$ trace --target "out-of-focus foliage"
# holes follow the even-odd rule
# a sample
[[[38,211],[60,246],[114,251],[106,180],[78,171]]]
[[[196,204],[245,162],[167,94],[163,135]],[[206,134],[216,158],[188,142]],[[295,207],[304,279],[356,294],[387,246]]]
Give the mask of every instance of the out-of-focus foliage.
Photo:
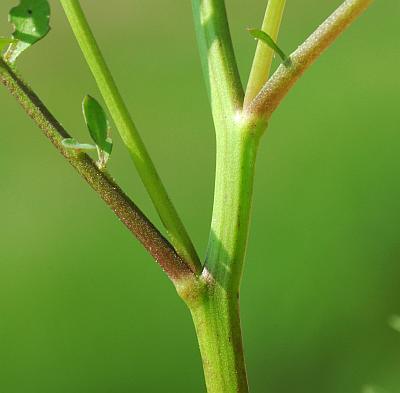
[[[9,20],[14,27],[13,37],[15,40],[10,47],[7,56],[8,60],[12,62],[25,50],[46,36],[50,29],[50,24],[49,20],[50,14],[50,6],[48,0],[20,0],[19,4],[11,9],[9,15]]]

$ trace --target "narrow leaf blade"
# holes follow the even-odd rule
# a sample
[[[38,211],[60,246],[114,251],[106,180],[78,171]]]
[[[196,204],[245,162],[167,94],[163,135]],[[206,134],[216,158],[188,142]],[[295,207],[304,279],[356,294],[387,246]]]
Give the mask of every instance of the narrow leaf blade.
[[[254,38],[262,41],[278,54],[282,60],[282,61],[285,66],[290,66],[291,62],[290,57],[286,56],[286,55],[275,42],[271,37],[270,35],[263,31],[258,29],[248,29],[249,32]]]
[[[15,29],[12,37],[17,41],[12,45],[11,45],[6,55],[7,61],[14,62],[19,55],[25,50],[46,36],[50,29],[50,6],[48,0],[20,0],[20,4],[12,9],[9,14],[9,20],[13,25]]]

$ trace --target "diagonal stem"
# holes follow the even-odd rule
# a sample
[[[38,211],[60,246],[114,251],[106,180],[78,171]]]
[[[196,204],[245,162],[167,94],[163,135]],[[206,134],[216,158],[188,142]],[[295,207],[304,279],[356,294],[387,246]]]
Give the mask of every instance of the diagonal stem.
[[[292,64],[289,68],[282,64],[272,77],[268,81],[257,96],[246,109],[246,113],[260,117],[269,118],[289,91],[306,70],[311,66],[322,53],[326,49],[330,46],[351,23],[371,4],[373,0],[346,0],[295,52],[290,56]]]
[[[146,148],[130,115],[102,54],[78,0],[60,0],[79,45],[96,81],[105,102],[109,110],[123,141],[127,148],[142,180],[167,231],[171,242],[180,256],[189,263],[193,271],[200,273],[201,265],[193,244],[174,206],[171,201]]]
[[[66,148],[62,145],[62,140],[71,137],[68,133],[48,110],[38,97],[16,73],[7,64],[0,60],[0,81],[17,100],[25,111],[39,127],[57,149],[105,202],[128,229],[143,245],[159,264],[178,289],[181,285],[189,280],[195,279],[195,275],[188,265],[177,254],[173,247],[160,233],[157,229],[126,194],[120,188],[109,175],[99,170],[95,163],[87,154]]]

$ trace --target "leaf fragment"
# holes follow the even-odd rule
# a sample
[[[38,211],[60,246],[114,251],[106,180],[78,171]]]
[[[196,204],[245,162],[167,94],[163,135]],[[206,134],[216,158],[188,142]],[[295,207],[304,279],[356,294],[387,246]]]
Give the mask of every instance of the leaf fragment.
[[[249,32],[255,39],[260,40],[267,45],[273,50],[277,53],[282,60],[283,64],[287,67],[291,66],[292,64],[290,57],[285,54],[272,38],[272,37],[265,32],[259,29],[255,29],[249,28],[248,30]]]
[[[20,54],[28,48],[46,36],[50,29],[50,6],[48,0],[20,0],[20,4],[10,10],[9,17],[9,21],[13,24],[14,28],[13,38],[17,41],[12,44],[6,54],[7,61],[13,63]]]

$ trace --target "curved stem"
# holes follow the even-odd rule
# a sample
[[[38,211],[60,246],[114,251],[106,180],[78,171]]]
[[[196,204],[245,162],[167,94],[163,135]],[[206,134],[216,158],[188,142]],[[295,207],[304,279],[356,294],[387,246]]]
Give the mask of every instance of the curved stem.
[[[268,79],[274,55],[274,51],[267,45],[261,41],[258,41],[257,47],[251,70],[244,100],[244,107],[247,107],[250,102],[255,98]],[[280,28],[281,22],[285,8],[286,0],[269,0],[261,29],[265,32],[276,42]]]
[[[93,160],[86,154],[65,148],[62,143],[63,139],[71,137],[68,133],[54,117],[37,96],[26,84],[7,64],[0,60],[0,81],[17,100],[25,111],[34,121],[57,149],[108,205],[133,235],[137,238],[163,269],[178,289],[189,279],[195,279],[193,272],[187,264],[179,257],[170,243],[166,240],[149,220],[134,203],[121,189],[110,176],[99,170]]]
[[[78,0],[60,0],[72,29],[99,88],[105,102],[120,134],[135,164],[139,174],[167,231],[171,242],[181,257],[187,261],[195,272],[199,273],[201,269],[201,264],[191,240],[177,212],[170,199],[133,121],[119,91],[97,43]]]
[[[340,35],[374,0],[347,0],[320,26],[290,57],[293,64],[289,67],[282,64],[268,81],[257,96],[246,109],[247,113],[257,117],[269,118],[289,91],[295,84],[302,75],[316,60]]]

